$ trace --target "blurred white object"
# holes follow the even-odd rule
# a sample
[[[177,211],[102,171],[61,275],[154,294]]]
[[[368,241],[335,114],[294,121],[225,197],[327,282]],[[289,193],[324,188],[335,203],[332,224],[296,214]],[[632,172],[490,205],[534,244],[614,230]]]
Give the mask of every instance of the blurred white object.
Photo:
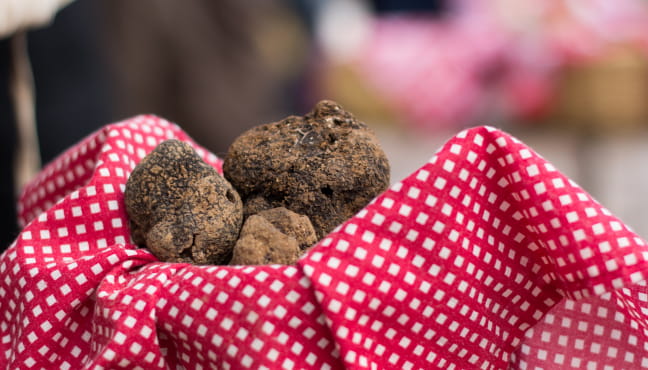
[[[11,71],[9,89],[13,105],[18,140],[14,160],[14,191],[19,194],[23,186],[37,174],[41,166],[39,145],[35,114],[35,98],[33,77],[27,49],[27,36],[25,32],[18,32],[10,39],[11,55]]]
[[[16,32],[27,29],[43,26],[50,23],[57,11],[72,2],[72,0],[0,0],[0,38],[4,38],[9,36]]]
[[[320,41],[326,55],[334,61],[343,63],[355,58],[361,52],[362,48],[370,34],[371,16],[370,8],[366,0],[328,0],[320,3],[319,16],[316,22],[316,29],[317,39]]]

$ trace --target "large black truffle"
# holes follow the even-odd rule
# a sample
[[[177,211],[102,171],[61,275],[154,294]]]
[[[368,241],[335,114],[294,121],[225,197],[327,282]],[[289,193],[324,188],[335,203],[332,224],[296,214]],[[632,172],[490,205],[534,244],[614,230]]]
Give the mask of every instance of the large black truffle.
[[[253,128],[239,136],[230,147],[224,162],[224,175],[239,192],[244,202],[244,214],[248,216],[268,208],[283,207],[309,217],[320,239],[332,229],[352,216],[388,187],[390,170],[387,158],[373,132],[363,123],[332,101],[320,101],[311,112],[302,117],[291,116],[280,121]]]
[[[150,250],[160,260],[168,262],[187,262],[197,264],[227,264],[231,257],[233,248],[239,234],[243,219],[241,199],[232,186],[212,167],[203,161],[189,144],[176,140],[169,140],[161,143],[135,167],[127,182],[125,192],[125,206],[130,219],[131,235],[135,243]]]

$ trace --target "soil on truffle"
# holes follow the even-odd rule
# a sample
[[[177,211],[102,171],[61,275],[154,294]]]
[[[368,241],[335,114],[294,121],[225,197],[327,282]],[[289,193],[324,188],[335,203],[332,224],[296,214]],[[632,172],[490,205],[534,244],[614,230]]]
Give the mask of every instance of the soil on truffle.
[[[131,236],[136,244],[147,248],[162,261],[171,262],[187,262],[197,264],[225,264],[229,261],[242,224],[242,202],[237,192],[216,170],[201,159],[189,144],[176,140],[168,140],[160,144],[135,167],[127,182],[124,196],[126,208],[130,221]]]
[[[374,133],[363,123],[332,101],[322,101],[315,106],[313,111],[303,116],[291,116],[280,121],[256,127],[240,135],[229,149],[223,165],[224,175],[239,192],[244,202],[244,215],[248,216],[269,208],[284,207],[300,214],[307,215],[313,224],[318,238],[322,238],[337,226],[351,217],[389,186],[389,163]]]

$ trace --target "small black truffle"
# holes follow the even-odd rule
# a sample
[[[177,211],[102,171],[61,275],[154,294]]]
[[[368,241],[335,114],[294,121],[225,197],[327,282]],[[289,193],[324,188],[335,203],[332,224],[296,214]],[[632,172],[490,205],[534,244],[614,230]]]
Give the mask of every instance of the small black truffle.
[[[241,231],[240,237],[235,246],[230,264],[235,265],[287,264],[294,264],[304,251],[318,240],[308,217],[297,214],[282,207],[267,210],[247,218]]]

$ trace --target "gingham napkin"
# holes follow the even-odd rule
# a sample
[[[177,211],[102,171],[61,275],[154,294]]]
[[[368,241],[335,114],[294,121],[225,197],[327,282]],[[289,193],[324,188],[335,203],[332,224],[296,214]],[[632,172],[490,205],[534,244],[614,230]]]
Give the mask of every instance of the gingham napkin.
[[[180,128],[154,116],[141,116],[104,127],[50,163],[26,189],[20,200],[20,221],[26,226],[12,246],[0,257],[0,337],[2,362],[9,369],[37,368],[228,369],[318,368],[427,369],[585,368],[595,369],[648,367],[648,290],[643,280],[648,254],[646,243],[581,189],[524,144],[497,130],[486,126],[463,131],[446,143],[423,167],[395,185],[313,247],[295,266],[199,266],[158,262],[150,253],[131,244],[123,199],[124,185],[133,166],[162,140],[174,138],[190,142],[206,161],[220,170],[221,161],[194,143]]]

